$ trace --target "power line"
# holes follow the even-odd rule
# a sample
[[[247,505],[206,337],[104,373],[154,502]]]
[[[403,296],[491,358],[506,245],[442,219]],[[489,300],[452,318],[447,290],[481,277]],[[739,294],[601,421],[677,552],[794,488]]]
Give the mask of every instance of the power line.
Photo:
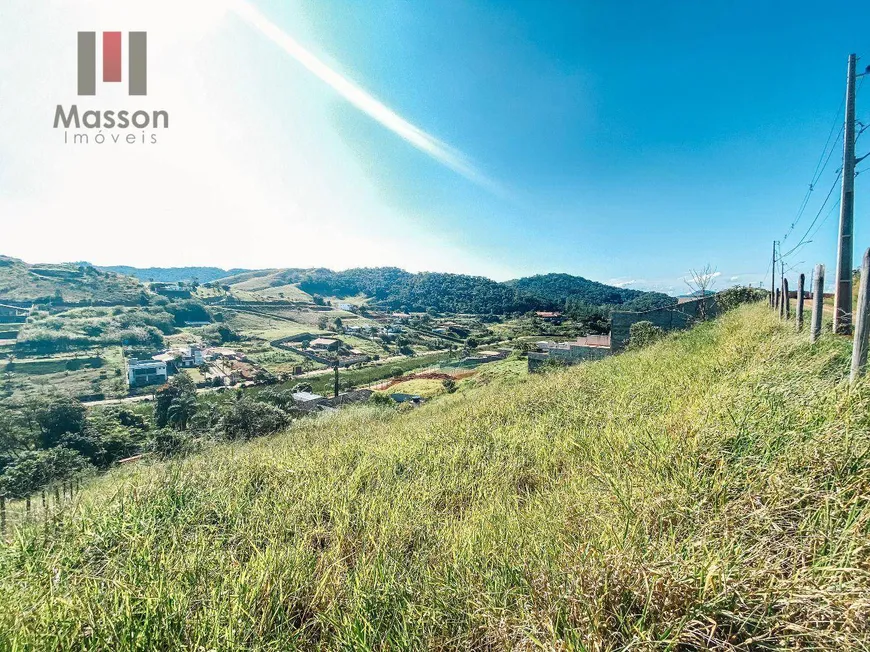
[[[782,239],[784,243],[800,221],[805,211],[815,187],[828,165],[843,132],[844,126],[839,118],[845,101],[845,94],[844,94],[836,113],[818,161],[803,199],[797,214]],[[839,121],[840,127],[836,137],[832,143],[831,140]]]
[[[832,185],[819,210],[802,237],[799,243],[785,254],[781,255],[783,259],[795,251],[800,247],[807,243],[807,237],[812,229],[815,225],[825,208],[842,175],[842,168],[840,168]]]

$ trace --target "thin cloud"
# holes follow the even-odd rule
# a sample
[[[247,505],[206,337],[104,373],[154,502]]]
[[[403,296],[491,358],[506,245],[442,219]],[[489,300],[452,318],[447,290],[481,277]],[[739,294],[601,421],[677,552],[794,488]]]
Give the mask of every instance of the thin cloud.
[[[642,278],[641,280],[635,279],[631,279],[627,280],[621,279],[612,279],[607,283],[610,285],[621,288],[636,284],[641,284],[646,282]]]
[[[432,136],[403,118],[355,83],[330,67],[301,45],[246,0],[238,0],[232,3],[231,8],[238,16],[278,46],[357,108],[418,149],[455,172],[496,194],[503,195],[504,191],[498,183],[490,179],[475,167],[462,153]]]

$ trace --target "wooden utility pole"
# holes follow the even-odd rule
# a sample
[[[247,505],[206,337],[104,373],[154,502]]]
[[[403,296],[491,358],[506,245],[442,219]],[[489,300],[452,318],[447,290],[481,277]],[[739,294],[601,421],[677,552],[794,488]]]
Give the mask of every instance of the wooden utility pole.
[[[772,258],[771,267],[771,283],[770,304],[772,308],[776,308],[775,301],[775,282],[776,260],[776,253],[777,241],[774,240],[773,243]]]
[[[846,96],[845,103],[844,146],[841,193],[839,232],[836,277],[833,329],[835,333],[848,334],[852,331],[852,274],[854,202],[855,154],[855,102],[856,54],[851,54],[848,59]]]
[[[850,383],[854,383],[865,374],[867,362],[868,348],[868,335],[870,335],[870,316],[868,312],[870,308],[870,272],[870,248],[865,253],[862,261],[856,320],[851,366]]]
[[[796,323],[796,328],[799,332],[803,326],[804,310],[805,275],[802,272],[799,277],[797,296]]]

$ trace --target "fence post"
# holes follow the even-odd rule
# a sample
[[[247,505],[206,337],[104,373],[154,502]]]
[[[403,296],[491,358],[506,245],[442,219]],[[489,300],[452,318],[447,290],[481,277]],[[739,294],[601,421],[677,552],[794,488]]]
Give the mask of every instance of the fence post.
[[[1,533],[4,537],[6,533],[6,497],[5,492],[0,494],[0,535]]]
[[[791,318],[790,303],[789,286],[787,278],[783,278],[783,300],[784,310],[783,308],[784,318],[787,320]]]
[[[786,280],[783,278],[780,284],[779,295],[779,318],[785,320],[785,306],[786,296],[789,292],[785,289],[786,287]]]
[[[804,303],[805,281],[805,276],[802,272],[799,277],[797,296],[796,323],[796,328],[799,332],[803,328],[804,314]]]
[[[54,489],[56,508],[60,508],[61,503],[60,490],[57,484],[56,486],[55,484]]]
[[[31,497],[28,495],[25,499],[25,506],[26,516],[29,520],[31,513]]]
[[[775,310],[778,314],[780,312],[781,292],[780,288],[777,288],[775,292]]]
[[[853,348],[851,366],[850,383],[854,383],[865,374],[867,361],[868,334],[870,334],[870,322],[868,322],[868,309],[870,309],[870,293],[868,293],[868,285],[870,285],[870,248],[864,253],[861,269],[857,309],[857,315],[853,340]]]
[[[817,264],[815,268],[813,287],[813,300],[811,322],[811,342],[814,343],[818,338],[821,331],[824,298],[823,294],[825,269],[823,264]]]

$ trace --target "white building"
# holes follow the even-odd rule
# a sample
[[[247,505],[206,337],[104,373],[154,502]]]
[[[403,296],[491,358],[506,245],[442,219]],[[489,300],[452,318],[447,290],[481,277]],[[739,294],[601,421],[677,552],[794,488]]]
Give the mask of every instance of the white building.
[[[135,387],[156,384],[164,384],[167,380],[167,367],[166,362],[157,360],[145,360],[129,359],[127,366],[129,387]]]
[[[204,356],[203,351],[201,348],[194,346],[190,346],[188,349],[182,352],[181,363],[183,367],[198,367],[204,363]]]

